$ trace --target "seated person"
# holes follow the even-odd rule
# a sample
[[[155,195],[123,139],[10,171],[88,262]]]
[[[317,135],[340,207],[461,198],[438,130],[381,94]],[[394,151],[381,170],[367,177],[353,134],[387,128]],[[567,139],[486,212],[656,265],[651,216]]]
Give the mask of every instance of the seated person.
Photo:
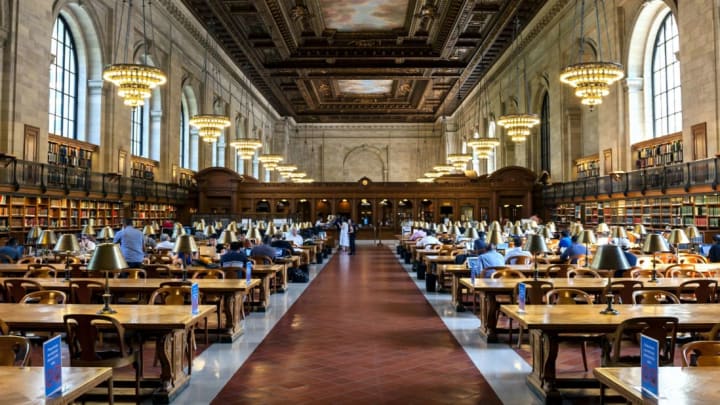
[[[478,234],[479,238],[474,241],[473,246],[473,250],[477,251],[478,253],[482,253],[486,251],[487,249],[486,236],[485,232],[479,232]]]
[[[478,256],[479,260],[479,266],[481,271],[487,269],[488,267],[505,266],[505,257],[497,252],[495,244],[489,244],[485,253]],[[485,278],[490,278],[494,270],[486,270],[483,274]]]
[[[708,253],[708,258],[709,262],[713,263],[717,263],[720,262],[720,235],[714,235],[713,239],[715,243],[709,248]]]
[[[155,245],[155,249],[168,249],[172,250],[174,247],[174,243],[171,242],[170,239],[169,235],[165,234],[161,234],[160,238],[160,242]]]
[[[0,254],[7,256],[13,260],[19,260],[22,256],[21,248],[18,245],[17,239],[13,238],[9,238],[6,245],[0,248]],[[0,262],[4,262],[4,259],[0,259]]]
[[[560,261],[564,262],[576,256],[581,255],[585,255],[587,256],[589,252],[585,246],[577,242],[579,237],[576,235],[571,238],[572,245],[564,251],[560,257]],[[577,259],[572,259],[571,264],[577,264]]]
[[[525,256],[532,257],[532,254],[528,251],[523,250],[521,237],[515,236],[513,239],[513,243],[514,247],[506,250],[504,258],[507,259],[514,256]]]
[[[221,267],[244,267],[247,262],[248,262],[248,258],[245,254],[244,249],[242,243],[238,241],[239,242],[231,242],[230,247],[228,252],[220,256],[220,261]],[[238,271],[237,277],[242,279],[242,275],[240,271]]]
[[[427,235],[425,231],[422,229],[418,228],[410,235],[409,240],[416,241],[421,239]]]
[[[440,243],[439,239],[435,236],[435,232],[431,230],[426,231],[426,236],[417,241],[416,246],[420,249],[426,248],[428,246],[435,245]]]
[[[276,252],[274,248],[270,246],[271,240],[270,235],[266,235],[257,245],[252,248],[250,252],[251,256],[266,256],[271,259],[275,257]]]
[[[561,254],[568,248],[572,245],[570,234],[567,230],[563,230],[561,233],[561,237],[558,244],[558,254]]]
[[[302,236],[298,234],[298,232],[296,228],[292,228],[288,234],[286,236],[286,240],[290,242],[295,246],[300,247],[298,246],[303,246],[304,241]]]
[[[629,250],[629,243],[625,245],[621,245],[621,248],[625,257],[628,262],[629,266],[636,266],[637,264],[637,256],[631,252]],[[614,277],[622,277],[624,272],[623,270],[617,270],[614,275]]]
[[[79,243],[81,250],[88,251],[94,251],[96,247],[96,243],[91,239],[93,239],[91,236],[87,235],[81,235],[81,237]]]

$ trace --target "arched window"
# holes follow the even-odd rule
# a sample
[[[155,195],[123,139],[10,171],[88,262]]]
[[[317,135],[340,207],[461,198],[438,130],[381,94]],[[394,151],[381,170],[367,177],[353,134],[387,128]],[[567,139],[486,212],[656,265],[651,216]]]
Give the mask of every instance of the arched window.
[[[660,25],[655,37],[652,61],[652,96],[653,118],[653,136],[657,137],[681,131],[682,127],[682,107],[681,96],[680,65],[676,57],[679,47],[679,42],[677,25],[672,13],[668,13]]]
[[[541,109],[540,144],[540,170],[550,172],[550,152],[551,148],[550,131],[550,113],[549,106],[550,102],[549,97],[549,93],[545,92],[543,96]]]
[[[138,106],[140,107],[133,108],[131,112],[131,135],[130,139],[131,147],[131,154],[135,156],[145,156],[147,153],[147,148],[144,141],[146,129],[145,110],[144,106]]]
[[[50,66],[49,99],[49,133],[75,139],[77,138],[78,85],[78,59],[74,39],[64,18],[60,15],[55,21],[51,43],[51,52],[54,57]]]
[[[179,157],[179,166],[183,168],[190,168],[189,149],[189,138],[188,109],[186,100],[184,94],[181,100],[180,112]]]

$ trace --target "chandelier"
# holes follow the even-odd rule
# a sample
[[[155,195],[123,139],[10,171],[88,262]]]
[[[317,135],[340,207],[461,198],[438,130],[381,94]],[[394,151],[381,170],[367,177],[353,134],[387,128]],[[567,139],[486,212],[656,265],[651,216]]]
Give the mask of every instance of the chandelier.
[[[419,183],[430,183],[434,182],[434,178],[426,177],[422,178],[418,178],[415,180]]]
[[[314,179],[310,178],[299,178],[297,179],[293,179],[294,184],[295,183],[304,184],[313,183],[314,181]]]
[[[249,138],[237,139],[229,144],[236,149],[237,154],[241,159],[246,160],[252,159],[256,151],[262,147],[262,142],[256,139]]]
[[[450,165],[454,167],[454,169],[460,171],[464,170],[466,166],[468,161],[472,160],[472,155],[468,154],[449,154],[447,157],[447,161]]]
[[[263,165],[266,170],[272,170],[276,169],[279,163],[283,161],[284,157],[282,155],[272,154],[263,154],[258,157],[258,159]]]
[[[439,172],[435,171],[432,171],[424,173],[424,176],[427,178],[436,178],[440,177],[444,175],[444,173]]]
[[[443,175],[449,173],[453,172],[454,168],[453,166],[449,165],[437,165],[432,167],[434,171],[442,173]]]
[[[123,98],[124,105],[131,107],[143,106],[146,98],[150,98],[153,89],[167,82],[167,78],[163,71],[158,68],[145,64],[137,64],[127,63],[127,52],[129,44],[129,37],[131,28],[130,19],[132,15],[132,0],[128,1],[127,21],[125,21],[124,58],[126,63],[117,63],[107,66],[103,71],[103,80],[111,82],[118,87],[118,95]],[[145,32],[146,21],[145,14],[145,0],[143,0],[142,5],[144,58],[148,57],[148,39]],[[123,28],[123,17],[124,13],[121,13],[121,20],[118,25],[118,38],[120,38],[120,32]],[[152,11],[150,11],[150,22],[152,30]],[[117,41],[118,51],[120,48],[120,40]],[[150,1],[147,6],[150,7]]]
[[[189,125],[197,128],[198,134],[203,141],[210,143],[212,143],[219,139],[223,130],[231,125],[231,123],[228,117],[222,115],[210,114],[205,114],[203,115],[196,115],[190,118],[188,122]]]
[[[292,172],[283,177],[293,182],[298,182],[298,180],[301,180],[307,177],[307,174],[304,172]]]
[[[519,143],[520,142],[524,142],[530,134],[530,130],[536,125],[539,124],[540,120],[536,114],[526,113],[519,113],[515,114],[510,114],[502,116],[498,119],[497,124],[505,128],[507,134],[513,142]]]
[[[597,60],[587,62],[584,57],[585,48],[584,15],[579,16],[578,28],[579,32],[579,45],[577,63],[569,65],[562,70],[560,76],[560,81],[575,88],[575,95],[580,98],[582,104],[592,107],[602,103],[602,97],[607,96],[611,85],[624,77],[623,66],[617,62],[603,61],[602,34],[604,29],[607,39],[608,47],[611,44],[605,14],[604,2],[595,2],[595,14],[597,38]],[[580,10],[585,11],[585,0],[580,0]],[[600,15],[601,11],[605,22],[604,27],[601,24]]]
[[[287,174],[295,171],[298,169],[297,166],[290,164],[286,164],[284,165],[277,165],[275,170],[285,177]]]

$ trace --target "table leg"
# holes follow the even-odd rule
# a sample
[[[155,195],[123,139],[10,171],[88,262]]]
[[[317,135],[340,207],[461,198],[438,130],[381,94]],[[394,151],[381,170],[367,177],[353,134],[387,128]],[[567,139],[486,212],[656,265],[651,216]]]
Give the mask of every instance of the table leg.
[[[108,380],[107,379],[108,389],[108,403],[109,405],[113,405],[114,403],[113,381],[113,377],[112,374]]]
[[[548,404],[557,403],[561,403],[561,398],[560,393],[557,387],[556,372],[556,363],[558,352],[558,338],[556,334],[550,333],[544,333],[540,330],[534,329],[530,331],[530,340],[532,348],[533,362],[533,367],[532,372],[527,378],[528,384],[540,393],[544,395]]]
[[[158,336],[156,345],[157,355],[161,368],[160,380],[161,380],[160,394],[171,392],[183,385],[189,377],[185,372],[183,367],[184,359],[191,361],[189,354],[190,347],[187,341],[189,336],[188,332],[184,330],[174,330],[166,334]],[[189,370],[192,364],[188,364]]]
[[[496,328],[498,319],[497,316],[497,311],[498,307],[495,295],[484,292],[485,293],[481,293],[480,299],[481,309],[480,307],[481,327],[481,331],[486,337],[487,343],[497,343],[498,341]]]
[[[463,312],[465,309],[461,302],[460,295],[460,291],[459,282],[460,276],[454,273],[453,274],[451,288],[452,303],[457,312]]]

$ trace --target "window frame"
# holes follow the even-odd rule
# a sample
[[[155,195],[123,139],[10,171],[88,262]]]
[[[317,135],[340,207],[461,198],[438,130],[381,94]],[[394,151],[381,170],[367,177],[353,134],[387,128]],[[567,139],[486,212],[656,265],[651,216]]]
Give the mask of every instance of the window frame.
[[[677,21],[671,12],[667,12],[661,19],[648,46],[653,47],[650,56],[649,70],[650,82],[649,87],[650,93],[649,98],[651,106],[651,127],[652,138],[660,137],[682,131],[682,85],[680,79],[680,63],[675,57],[669,64],[667,59],[669,47],[673,47],[673,42],[677,42],[679,52],[679,32],[677,28]],[[664,52],[666,58],[663,66],[657,69],[656,64],[658,52]],[[671,102],[671,98],[675,101],[679,101],[679,109],[675,102]],[[668,33],[673,27],[674,29],[669,37]],[[657,83],[661,78],[663,83]],[[671,119],[675,124],[670,124]],[[662,40],[662,44],[658,43]]]
[[[79,83],[80,67],[78,53],[77,42],[68,22],[62,15],[58,15],[54,24],[51,39],[51,49],[56,48],[55,57],[50,66],[48,87],[49,91],[48,100],[48,132],[60,136],[73,139],[78,139],[78,116],[79,94],[80,88]],[[72,111],[68,114],[66,110],[69,106],[64,102],[67,97],[72,100],[71,107]],[[62,84],[60,89],[55,88],[51,80],[54,75],[56,83]],[[53,106],[57,106],[58,97],[61,101],[59,105],[61,110],[59,114]],[[70,84],[66,87],[68,79],[65,73],[72,75]],[[62,31],[63,36],[62,40],[57,38],[58,30]],[[73,64],[72,69],[66,66],[66,62]],[[62,72],[62,78],[58,81],[57,74]],[[62,56],[57,52],[62,48]],[[61,64],[58,64],[58,59],[62,59]],[[59,129],[57,124],[58,118],[60,122]]]

